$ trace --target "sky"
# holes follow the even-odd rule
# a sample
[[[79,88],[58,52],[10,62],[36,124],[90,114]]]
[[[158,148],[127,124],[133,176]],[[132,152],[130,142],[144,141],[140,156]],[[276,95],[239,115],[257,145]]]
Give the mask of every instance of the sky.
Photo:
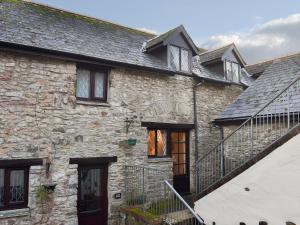
[[[234,42],[249,65],[264,60],[300,51],[300,4],[299,0],[150,0],[51,0],[33,0],[33,1],[95,17],[131,27],[150,31],[159,34],[177,26],[183,24],[194,41],[198,46],[210,49],[216,48]]]

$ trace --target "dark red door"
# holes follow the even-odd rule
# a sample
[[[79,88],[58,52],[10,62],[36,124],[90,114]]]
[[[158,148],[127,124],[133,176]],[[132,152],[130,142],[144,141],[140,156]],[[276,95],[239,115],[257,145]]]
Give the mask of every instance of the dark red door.
[[[78,166],[78,177],[79,181],[78,192],[78,215],[79,225],[107,225],[108,206],[107,191],[107,176],[108,172],[107,169],[107,165],[93,166]]]
[[[171,150],[173,161],[173,183],[174,187],[178,192],[182,194],[189,193],[190,191],[190,183],[189,174],[190,176],[189,167],[189,137],[188,132],[180,131],[173,131],[175,132],[171,132]]]

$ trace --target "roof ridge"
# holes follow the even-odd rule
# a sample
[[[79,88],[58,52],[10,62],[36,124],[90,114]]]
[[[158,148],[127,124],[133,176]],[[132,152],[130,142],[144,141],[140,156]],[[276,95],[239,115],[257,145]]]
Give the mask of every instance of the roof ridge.
[[[55,11],[58,11],[70,14],[72,14],[79,17],[78,19],[80,19],[80,17],[87,19],[96,20],[96,21],[108,24],[114,25],[121,28],[141,33],[145,35],[150,35],[155,36],[156,34],[138,29],[123,25],[107,20],[102,19],[92,16],[84,14],[83,14],[69,10],[58,7],[56,7],[46,4],[33,1],[23,0],[0,0],[3,1],[14,3],[18,2],[21,3],[45,7]]]
[[[261,61],[257,63],[251,64],[246,65],[246,67],[259,65],[262,64],[275,61],[276,60],[278,60],[291,57],[293,56],[300,55],[300,51],[297,51],[297,52],[285,54],[274,58]]]
[[[224,48],[228,47],[232,45],[235,45],[234,42],[231,43],[221,47],[210,50],[207,51],[200,54],[198,55],[200,55],[213,52]]]

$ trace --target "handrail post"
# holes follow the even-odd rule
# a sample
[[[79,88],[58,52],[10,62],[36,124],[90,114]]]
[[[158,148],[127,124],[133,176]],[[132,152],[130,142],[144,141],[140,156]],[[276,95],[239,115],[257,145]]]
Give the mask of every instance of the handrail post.
[[[288,108],[288,119],[287,117],[288,121],[288,131],[290,128],[290,91],[289,93],[290,88],[288,88],[287,91],[287,96],[288,100],[287,98]]]
[[[251,117],[251,122],[250,131],[251,145],[251,159],[253,156],[253,117]]]
[[[143,209],[145,212],[146,208],[146,204],[145,206],[146,202],[145,189],[145,169],[146,168],[142,167],[142,195]]]
[[[221,177],[224,177],[225,173],[225,164],[224,149],[224,143],[222,140],[221,144],[220,148],[221,146]]]

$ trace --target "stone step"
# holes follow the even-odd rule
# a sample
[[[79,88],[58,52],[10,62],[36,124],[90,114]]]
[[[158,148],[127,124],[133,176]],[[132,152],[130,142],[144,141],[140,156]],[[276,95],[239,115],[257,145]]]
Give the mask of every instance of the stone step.
[[[174,225],[202,225],[198,222],[197,222],[193,215],[191,214],[189,210],[183,210],[174,212],[164,215],[164,217],[168,218],[166,220],[167,224]]]

